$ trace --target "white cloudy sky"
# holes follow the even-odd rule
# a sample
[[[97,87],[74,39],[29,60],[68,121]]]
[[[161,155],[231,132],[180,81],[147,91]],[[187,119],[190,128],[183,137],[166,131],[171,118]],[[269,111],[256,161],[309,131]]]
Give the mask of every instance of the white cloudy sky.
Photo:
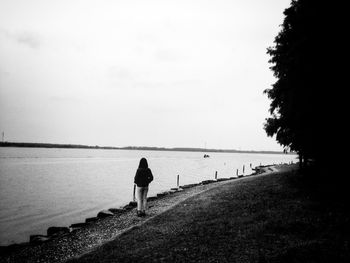
[[[5,139],[9,141],[64,143],[117,146],[129,146],[198,147],[257,150],[281,150],[273,138],[268,138],[263,128],[264,119],[268,116],[269,101],[262,91],[275,81],[269,66],[266,48],[271,46],[283,20],[283,10],[291,4],[289,0],[99,0],[0,0],[0,132],[5,132]]]

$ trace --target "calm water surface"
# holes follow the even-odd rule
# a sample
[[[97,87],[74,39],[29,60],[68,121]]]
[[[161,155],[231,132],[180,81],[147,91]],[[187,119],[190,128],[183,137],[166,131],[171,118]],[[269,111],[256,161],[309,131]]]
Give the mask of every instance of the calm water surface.
[[[242,174],[242,168],[245,164],[245,174],[251,174],[250,163],[254,167],[261,164],[285,163],[296,162],[296,155],[272,154],[213,153],[209,153],[210,158],[203,158],[203,153],[197,152],[136,151],[124,150],[68,149],[23,148],[8,148],[0,147],[0,245],[5,245],[28,241],[31,234],[46,234],[47,227],[54,226],[68,226],[73,223],[84,222],[86,217],[94,217],[101,210],[124,205],[132,200],[133,179],[141,157],[146,157],[155,179],[150,186],[149,196],[155,195],[160,192],[176,186],[176,180],[178,173],[180,177],[180,185],[199,182],[208,179],[213,179],[216,171],[218,171],[218,178],[235,176],[237,168]]]

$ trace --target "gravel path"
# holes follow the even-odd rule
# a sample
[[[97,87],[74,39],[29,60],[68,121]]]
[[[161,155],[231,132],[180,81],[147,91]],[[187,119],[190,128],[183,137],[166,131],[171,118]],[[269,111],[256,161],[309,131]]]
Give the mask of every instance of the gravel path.
[[[101,219],[82,228],[65,235],[56,238],[39,245],[31,246],[27,247],[20,251],[4,257],[0,256],[0,262],[64,262],[70,259],[81,256],[114,239],[121,234],[145,223],[156,216],[161,214],[183,201],[191,197],[213,188],[218,187],[232,181],[228,180],[205,184],[202,184],[184,189],[178,192],[172,193],[156,199],[148,203],[150,207],[146,217],[142,218],[135,216],[136,212],[135,208],[118,215],[115,215],[107,218]],[[272,172],[278,171],[265,166],[264,170],[265,172],[255,176],[262,176]],[[243,177],[234,180],[237,181],[245,180],[250,177]]]

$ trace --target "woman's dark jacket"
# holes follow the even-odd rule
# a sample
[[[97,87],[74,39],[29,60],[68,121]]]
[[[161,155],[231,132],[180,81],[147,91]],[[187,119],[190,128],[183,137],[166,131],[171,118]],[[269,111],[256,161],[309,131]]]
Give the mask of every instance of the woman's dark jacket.
[[[136,172],[135,178],[134,179],[134,183],[139,187],[147,187],[152,180],[153,182],[153,176],[151,170],[148,168],[138,168]]]

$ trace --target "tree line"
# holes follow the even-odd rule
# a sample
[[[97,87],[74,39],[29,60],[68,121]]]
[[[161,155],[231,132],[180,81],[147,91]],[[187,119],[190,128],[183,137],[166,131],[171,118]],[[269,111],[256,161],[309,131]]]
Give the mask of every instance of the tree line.
[[[264,91],[271,102],[269,111],[270,115],[264,123],[264,128],[268,136],[275,136],[277,141],[289,151],[294,151],[298,153],[301,166],[311,162],[318,164],[324,164],[332,159],[338,153],[336,149],[342,139],[338,117],[340,113],[341,97],[345,95],[342,86],[336,84],[339,77],[339,64],[335,63],[335,58],[341,49],[339,38],[335,31],[342,26],[335,18],[337,8],[333,2],[329,1],[303,0],[292,0],[290,6],[284,12],[284,20],[279,33],[275,38],[274,45],[268,48],[267,52],[270,57],[270,67],[277,81],[269,88]]]

